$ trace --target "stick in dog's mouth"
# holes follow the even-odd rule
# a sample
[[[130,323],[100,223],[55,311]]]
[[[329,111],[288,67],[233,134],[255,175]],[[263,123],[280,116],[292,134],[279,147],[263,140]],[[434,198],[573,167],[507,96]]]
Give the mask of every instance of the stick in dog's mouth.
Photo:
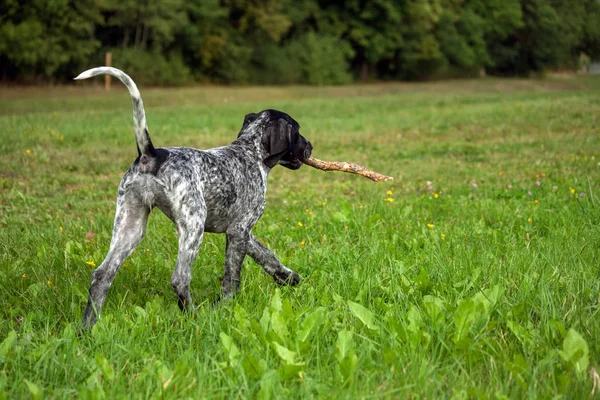
[[[363,166],[354,163],[346,162],[339,162],[335,161],[331,162],[320,160],[313,157],[308,158],[303,160],[303,163],[317,169],[325,171],[339,171],[357,174],[363,176],[376,182],[389,181],[394,179],[393,177],[387,176],[371,170]]]

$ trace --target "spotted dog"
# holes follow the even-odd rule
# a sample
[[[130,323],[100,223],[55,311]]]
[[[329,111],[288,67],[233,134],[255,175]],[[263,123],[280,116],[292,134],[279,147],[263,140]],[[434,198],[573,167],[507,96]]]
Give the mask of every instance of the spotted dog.
[[[299,133],[299,124],[287,114],[274,110],[265,110],[256,114],[247,114],[237,139],[227,146],[206,150],[182,147],[155,148],[149,136],[142,99],[134,81],[122,71],[108,67],[99,67],[81,73],[76,80],[107,74],[115,77],[125,84],[132,99],[134,127],[138,156],[123,177],[118,187],[114,225],[109,251],[101,265],[93,271],[87,306],[83,318],[85,328],[94,325],[99,315],[106,296],[118,270],[125,260],[142,241],[150,211],[156,206],[176,225],[179,236],[177,261],[171,279],[171,284],[178,298],[178,305],[183,310],[194,310],[190,294],[191,266],[196,257],[205,232],[226,233],[226,256],[221,298],[229,298],[239,290],[242,262],[247,253],[278,283],[294,285],[300,281],[299,275],[282,264],[277,257],[253,236],[252,229],[264,212],[266,201],[267,177],[271,169],[279,164],[290,169],[300,169],[303,160],[311,156],[312,144]]]

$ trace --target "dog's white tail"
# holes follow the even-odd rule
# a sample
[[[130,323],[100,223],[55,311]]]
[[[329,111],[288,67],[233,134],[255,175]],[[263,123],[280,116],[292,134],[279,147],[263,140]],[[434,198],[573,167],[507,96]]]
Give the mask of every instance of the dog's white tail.
[[[131,78],[121,70],[111,67],[97,67],[83,72],[73,79],[78,80],[87,79],[99,75],[108,75],[113,76],[120,80],[127,88],[131,96],[133,107],[133,116],[135,137],[139,155],[146,155],[151,156],[154,152],[154,147],[149,136],[143,103],[137,86]]]

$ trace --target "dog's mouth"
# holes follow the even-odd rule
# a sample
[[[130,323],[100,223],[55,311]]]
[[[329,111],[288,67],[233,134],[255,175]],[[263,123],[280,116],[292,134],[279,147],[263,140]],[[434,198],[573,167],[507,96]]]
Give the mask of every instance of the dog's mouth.
[[[278,164],[282,166],[292,170],[296,170],[300,168],[303,164],[303,160],[311,157],[312,151],[312,144],[302,136],[299,136],[301,145],[297,146],[283,157],[279,160]]]

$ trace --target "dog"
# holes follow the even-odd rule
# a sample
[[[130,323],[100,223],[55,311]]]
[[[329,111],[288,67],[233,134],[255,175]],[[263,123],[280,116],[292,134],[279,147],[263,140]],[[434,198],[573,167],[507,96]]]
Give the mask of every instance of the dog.
[[[99,267],[93,271],[87,304],[83,318],[83,327],[88,328],[95,324],[100,314],[106,296],[119,268],[143,239],[149,214],[155,206],[174,222],[178,231],[178,253],[175,268],[171,278],[171,284],[177,296],[180,309],[195,311],[190,294],[191,268],[203,239],[204,232],[226,233],[226,257],[220,298],[225,299],[232,297],[239,289],[242,264],[247,254],[280,284],[296,285],[300,280],[300,276],[280,262],[276,256],[253,236],[252,229],[263,213],[266,203],[267,175],[277,164],[293,170],[300,168],[303,160],[311,156],[312,144],[299,133],[300,125],[286,113],[271,109],[246,115],[236,140],[227,146],[205,150],[183,147],[155,148],[149,136],[142,99],[136,85],[128,75],[116,68],[100,67],[85,71],[74,79],[79,80],[106,74],[117,78],[126,86],[132,99],[134,127],[138,156],[123,177],[118,187],[114,225],[108,254]]]

